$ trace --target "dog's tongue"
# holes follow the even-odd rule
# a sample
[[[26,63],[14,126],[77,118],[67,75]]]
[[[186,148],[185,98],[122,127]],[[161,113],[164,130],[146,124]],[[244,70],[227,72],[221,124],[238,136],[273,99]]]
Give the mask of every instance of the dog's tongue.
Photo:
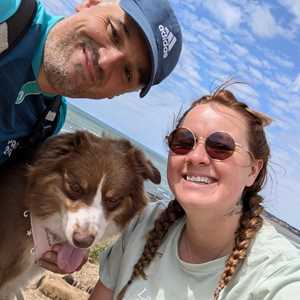
[[[59,252],[58,253],[57,261],[58,267],[68,273],[71,273],[75,271],[79,267],[83,260],[86,254],[86,249],[84,249],[76,248],[67,243],[63,243],[61,248]]]

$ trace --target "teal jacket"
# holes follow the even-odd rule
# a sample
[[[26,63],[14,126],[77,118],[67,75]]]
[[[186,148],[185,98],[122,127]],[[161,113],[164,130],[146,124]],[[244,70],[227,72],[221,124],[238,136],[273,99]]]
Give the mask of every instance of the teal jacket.
[[[0,163],[7,160],[22,141],[33,134],[34,127],[43,114],[45,110],[53,101],[57,95],[44,94],[39,88],[36,81],[42,61],[45,42],[49,31],[62,17],[52,16],[46,13],[42,4],[38,2],[36,11],[30,27],[13,49],[0,54],[0,155]],[[5,26],[5,21],[17,11],[21,0],[1,0],[0,11],[0,32]],[[66,101],[62,96],[57,120],[53,134],[58,132],[62,127],[64,123],[66,114]],[[0,45],[4,42],[0,40]]]

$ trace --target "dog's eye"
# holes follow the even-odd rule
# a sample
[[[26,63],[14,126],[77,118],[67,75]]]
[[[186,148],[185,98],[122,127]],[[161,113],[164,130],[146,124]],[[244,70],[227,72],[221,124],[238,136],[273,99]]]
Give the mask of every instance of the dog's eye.
[[[120,198],[112,197],[106,197],[104,200],[105,205],[107,208],[108,209],[114,209],[118,206],[120,202]]]
[[[82,188],[79,183],[73,182],[72,182],[67,184],[67,191],[68,197],[69,197],[73,200],[77,200],[82,196],[83,192]]]
[[[77,193],[81,193],[82,190],[79,184],[77,183],[73,183],[69,185],[71,186],[70,187],[73,192]]]

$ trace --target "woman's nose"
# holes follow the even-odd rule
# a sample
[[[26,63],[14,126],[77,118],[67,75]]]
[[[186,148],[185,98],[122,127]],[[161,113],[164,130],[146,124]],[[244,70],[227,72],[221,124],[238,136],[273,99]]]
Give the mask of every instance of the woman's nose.
[[[110,47],[108,48],[100,48],[99,51],[99,56],[98,63],[101,69],[104,69],[102,70],[107,71],[113,68],[114,68],[124,62],[125,56],[125,54],[123,50],[118,49],[114,47]]]
[[[195,165],[200,164],[204,164],[206,165],[210,163],[210,158],[205,148],[205,146],[203,143],[199,142],[194,149],[193,149],[187,154],[186,155],[186,161],[190,163]]]

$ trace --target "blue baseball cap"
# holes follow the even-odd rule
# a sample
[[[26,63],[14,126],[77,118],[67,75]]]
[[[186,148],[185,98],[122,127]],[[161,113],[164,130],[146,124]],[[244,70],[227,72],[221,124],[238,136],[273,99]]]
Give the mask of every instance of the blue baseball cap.
[[[140,91],[140,97],[144,97],[148,92],[152,86],[159,83],[170,74],[178,62],[182,47],[182,36],[180,26],[173,10],[168,0],[120,0],[119,3],[120,7],[131,17],[141,30],[143,33],[148,47],[151,63],[151,70],[150,79],[147,85]]]

